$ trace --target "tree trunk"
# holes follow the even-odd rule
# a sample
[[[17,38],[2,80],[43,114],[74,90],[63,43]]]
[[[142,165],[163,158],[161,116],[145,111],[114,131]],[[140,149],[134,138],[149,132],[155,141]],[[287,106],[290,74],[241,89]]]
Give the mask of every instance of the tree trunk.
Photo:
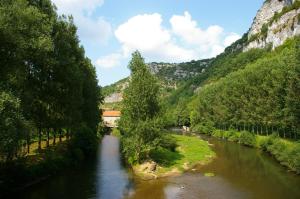
[[[66,137],[68,141],[70,137],[70,133],[68,128],[67,130]]]
[[[31,153],[30,152],[30,134],[28,131],[27,137],[27,141],[26,139],[27,145],[27,154]]]
[[[39,152],[41,149],[41,143],[42,133],[41,126],[38,131],[38,148]]]
[[[61,144],[62,140],[62,129],[60,127],[59,132],[59,141]]]
[[[57,130],[55,128],[53,131],[53,145],[57,144],[56,143],[56,136]]]
[[[49,136],[50,132],[49,131],[51,130],[47,129],[46,131],[47,135],[47,140],[46,145],[47,149],[49,147],[50,135]]]

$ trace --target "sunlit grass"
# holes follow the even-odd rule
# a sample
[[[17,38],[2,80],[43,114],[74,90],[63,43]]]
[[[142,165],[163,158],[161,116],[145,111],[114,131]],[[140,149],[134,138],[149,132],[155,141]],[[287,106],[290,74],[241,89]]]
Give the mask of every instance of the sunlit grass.
[[[178,146],[174,152],[163,148],[159,148],[151,153],[151,158],[158,163],[160,167],[158,172],[163,173],[174,169],[178,169],[179,171],[183,171],[188,169],[198,164],[204,164],[209,162],[215,155],[215,154],[209,146],[207,142],[197,137],[178,135],[172,135],[176,140]]]

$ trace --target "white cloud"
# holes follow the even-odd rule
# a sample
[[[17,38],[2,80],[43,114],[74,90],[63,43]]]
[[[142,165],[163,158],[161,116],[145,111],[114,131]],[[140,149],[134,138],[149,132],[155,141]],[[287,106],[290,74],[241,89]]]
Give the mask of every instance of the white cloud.
[[[225,46],[229,46],[230,45],[236,41],[241,38],[241,36],[235,33],[231,33],[225,38],[224,43]]]
[[[75,23],[78,27],[78,33],[80,38],[91,42],[101,44],[106,43],[111,35],[112,30],[111,26],[109,22],[102,18],[98,18],[96,19],[91,16],[96,8],[100,7],[104,2],[104,0],[51,0],[57,6],[59,14],[72,15],[74,18]]]
[[[171,25],[173,33],[180,38],[186,43],[192,46],[202,57],[213,57],[222,52],[225,47],[222,43],[222,39],[224,32],[223,28],[217,25],[209,26],[206,30],[202,29],[198,26],[197,22],[193,20],[191,16],[188,12],[184,12],[184,15],[174,15],[170,20]]]
[[[115,57],[116,54],[112,54],[100,59],[98,65],[103,65],[103,61],[108,66],[115,66],[120,65],[121,59],[128,58],[133,51],[139,50],[145,58],[149,61],[179,62],[188,61],[195,59],[199,59],[213,57],[223,52],[226,47],[241,37],[235,33],[225,33],[224,29],[217,25],[212,25],[205,29],[200,28],[197,23],[187,11],[182,15],[173,15],[169,20],[171,28],[167,28],[162,24],[163,20],[161,15],[157,13],[149,14],[137,15],[129,19],[118,27],[115,31],[115,36],[120,43],[122,53]],[[109,63],[108,58],[112,58],[112,63]]]
[[[120,65],[122,57],[122,55],[117,53],[112,53],[114,54],[109,54],[111,55],[104,56],[96,60],[95,65],[102,68],[110,68]]]
[[[195,56],[192,50],[186,49],[175,44],[172,40],[172,36],[169,30],[165,29],[162,25],[162,18],[160,14],[155,13],[151,14],[138,15],[131,18],[126,22],[120,25],[115,31],[115,35],[118,40],[122,45],[122,48],[125,55],[126,56],[130,55],[131,51],[138,50],[147,58],[151,59],[158,59],[162,61],[171,61],[176,62],[194,58]]]

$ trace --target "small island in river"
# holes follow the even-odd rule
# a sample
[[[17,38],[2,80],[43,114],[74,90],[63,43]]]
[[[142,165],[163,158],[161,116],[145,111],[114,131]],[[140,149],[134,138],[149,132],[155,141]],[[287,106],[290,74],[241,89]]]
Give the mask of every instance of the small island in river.
[[[171,151],[161,147],[151,152],[150,155],[152,161],[148,161],[142,164],[139,164],[132,166],[134,174],[141,178],[145,180],[155,179],[159,178],[179,175],[186,171],[193,169],[197,165],[205,165],[209,163],[215,157],[215,153],[213,151],[210,147],[208,142],[203,140],[198,137],[194,136],[176,135],[171,136],[175,138],[177,146],[174,151]]]

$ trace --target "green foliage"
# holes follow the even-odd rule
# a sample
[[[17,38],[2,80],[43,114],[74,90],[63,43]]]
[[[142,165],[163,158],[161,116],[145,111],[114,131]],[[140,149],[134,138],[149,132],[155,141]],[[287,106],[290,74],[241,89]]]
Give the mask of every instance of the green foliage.
[[[213,136],[217,138],[223,138],[223,131],[221,130],[215,130],[212,132],[212,136]]]
[[[102,88],[102,93],[104,97],[105,95],[105,97],[110,95],[114,93],[118,93],[122,91],[123,87],[121,86],[128,81],[128,78],[123,78],[125,79],[122,79],[118,81],[117,82],[110,85],[106,86]]]
[[[295,38],[288,41],[282,46],[255,61],[251,62],[242,67],[242,70],[238,70],[217,81],[202,87],[197,96],[192,103],[193,107],[191,115],[191,121],[193,126],[207,122],[213,123],[217,126],[228,126],[233,125],[236,127],[247,127],[248,131],[257,130],[259,126],[266,135],[274,127],[279,127],[282,129],[290,129],[294,134],[299,131],[299,126],[297,121],[299,121],[299,105],[300,101],[299,94],[299,88],[300,67],[298,58],[299,54],[299,38]],[[248,61],[243,63],[249,63]]]
[[[196,137],[177,135],[170,135],[175,139],[178,146],[175,151],[171,151],[165,148],[159,147],[151,151],[150,156],[153,160],[163,167],[158,171],[163,173],[164,172],[172,170],[174,167],[180,170],[184,170],[184,164],[188,164],[185,166],[191,167],[200,162],[204,164],[204,163],[208,162],[211,158],[215,156],[214,152],[209,147],[207,142]]]
[[[255,147],[256,145],[256,139],[254,134],[246,131],[242,131],[240,135],[240,136],[239,140],[241,144],[248,146]]]
[[[91,130],[91,129],[84,125],[83,125],[74,132],[76,132],[73,136],[71,142],[71,147],[74,151],[74,153],[76,157],[80,157],[83,155],[85,156],[83,157],[88,157],[92,155],[94,155],[97,150],[98,145],[97,136],[94,131]],[[81,153],[82,151],[82,155]]]
[[[38,139],[40,143],[43,137],[43,132],[49,132],[51,128],[55,132],[62,132],[63,129],[67,130],[68,134],[80,124],[83,123],[89,128],[96,132],[101,118],[101,112],[98,107],[102,100],[101,90],[98,85],[95,69],[90,60],[86,58],[84,50],[81,46],[77,34],[77,29],[73,22],[73,17],[58,16],[55,8],[50,0],[41,0],[37,1],[19,0],[15,1],[9,0],[5,0],[0,2],[0,61],[1,65],[0,72],[0,85],[1,93],[4,92],[12,96],[11,99],[5,98],[11,103],[12,109],[3,109],[2,113],[3,117],[11,117],[12,112],[16,112],[14,118],[4,120],[2,121],[10,122],[2,125],[9,125],[9,135],[15,137],[12,139],[7,139],[7,130],[0,131],[0,136],[3,142],[2,146],[15,145],[14,147],[10,147],[14,157],[9,157],[9,159],[13,158],[17,155],[16,151],[20,143],[25,143],[30,144],[32,140]],[[22,126],[28,126],[29,121],[32,128],[24,132]]]
[[[9,93],[1,92],[0,95],[0,150],[0,154],[7,160],[12,160],[18,153],[21,146],[21,142],[26,133],[26,122],[21,112],[20,105],[20,101],[11,94]]]
[[[178,146],[177,143],[176,138],[170,134],[164,134],[162,138],[161,137],[160,145],[161,147],[173,152],[175,151],[177,146]]]
[[[261,37],[266,38],[267,37],[268,29],[269,29],[268,24],[264,24],[262,27],[261,32]]]
[[[300,2],[299,0],[295,0],[294,3],[288,6],[285,6],[280,13],[276,12],[269,22],[270,26],[271,25],[279,19],[285,14],[293,10],[296,10],[300,8]]]
[[[121,133],[119,129],[117,128],[113,128],[112,133],[110,133],[114,136],[117,136],[115,137],[121,138]]]
[[[203,134],[210,135],[213,133],[214,129],[214,128],[212,124],[204,123],[205,124],[200,123],[202,124],[198,124],[191,129],[195,132],[198,132]]]
[[[235,142],[239,142],[240,140],[241,133],[239,132],[237,132],[231,131],[231,134],[229,138],[227,139],[230,141]]]
[[[132,60],[130,62],[129,67],[132,73],[129,85],[124,92],[124,99],[123,103],[122,116],[119,123],[119,127],[121,131],[122,139],[121,138],[122,150],[128,162],[132,164],[140,162],[148,158],[151,149],[158,147],[161,138],[163,122],[159,119],[160,107],[158,102],[159,88],[155,77],[151,74],[139,52],[135,52],[132,56]]]

